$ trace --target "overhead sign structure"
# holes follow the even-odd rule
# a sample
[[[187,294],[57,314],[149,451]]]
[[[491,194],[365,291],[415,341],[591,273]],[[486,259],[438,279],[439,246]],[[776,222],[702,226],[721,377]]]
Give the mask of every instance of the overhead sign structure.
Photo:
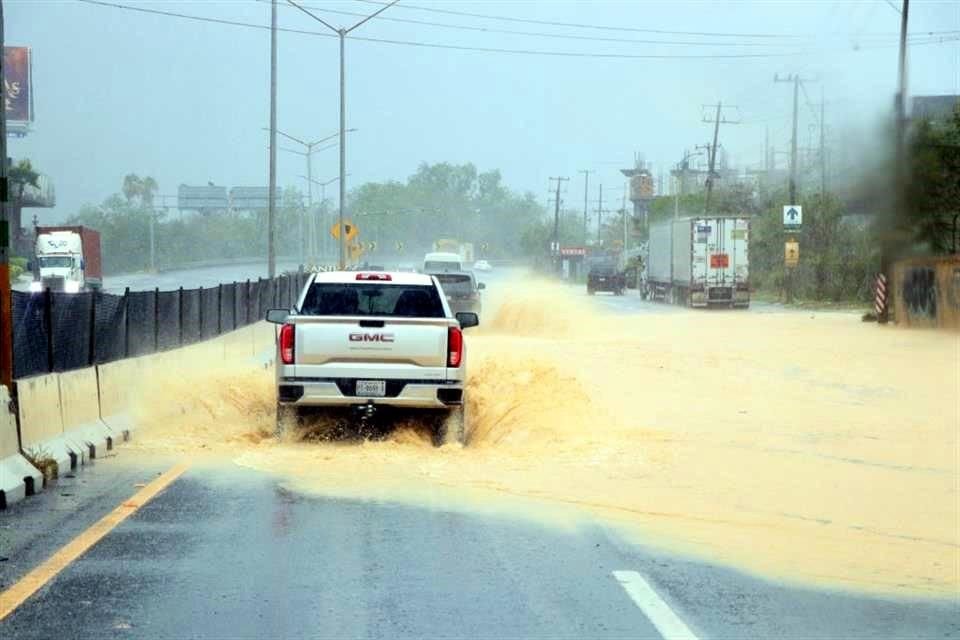
[[[790,240],[785,242],[785,266],[789,268],[794,268],[798,266],[799,262],[799,242],[794,240]]]
[[[343,222],[343,234],[347,241],[349,242],[355,239],[359,233],[358,227],[349,220]],[[330,229],[330,235],[335,239],[340,239],[341,235],[340,223],[334,223]]]
[[[251,187],[237,186],[230,189],[230,201],[233,208],[239,210],[264,210],[269,208],[269,187]],[[280,188],[275,188],[275,202],[280,203],[282,196]]]
[[[31,50],[27,47],[4,47],[4,60],[3,64],[5,109],[8,121],[25,123],[33,120]]]
[[[178,209],[200,211],[213,209],[224,210],[229,208],[227,188],[223,186],[197,186],[179,185],[178,190]]]
[[[799,227],[802,223],[802,206],[798,205],[785,205],[783,208],[783,225],[790,227]]]

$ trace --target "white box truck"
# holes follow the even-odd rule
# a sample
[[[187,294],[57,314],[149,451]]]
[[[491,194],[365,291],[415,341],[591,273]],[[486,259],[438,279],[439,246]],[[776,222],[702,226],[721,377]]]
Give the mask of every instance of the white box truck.
[[[709,216],[667,220],[650,226],[647,267],[648,291],[651,298],[694,307],[725,306],[744,308],[749,306],[750,297],[748,252],[750,221],[749,217],[731,216]]]

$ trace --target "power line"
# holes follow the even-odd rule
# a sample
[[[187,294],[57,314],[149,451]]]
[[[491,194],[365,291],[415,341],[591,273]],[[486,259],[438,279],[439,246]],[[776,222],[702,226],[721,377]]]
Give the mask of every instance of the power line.
[[[457,24],[440,23],[414,19],[382,16],[376,20],[450,29],[486,33],[575,40],[635,44],[654,44],[674,46],[722,46],[745,47],[770,46],[765,42],[722,42],[700,41],[653,40],[590,36],[529,31],[523,31]],[[355,12],[324,8],[303,4],[301,6],[310,10],[325,13],[352,16],[361,16],[366,14]],[[254,0],[264,4],[270,0]]]
[[[812,35],[798,34],[743,33],[719,32],[707,32],[685,31],[614,26],[529,19],[507,16],[475,13],[415,5],[404,2],[395,8],[402,9],[499,21],[560,27],[594,30],[661,34],[710,37],[732,37],[778,39],[802,39],[817,37]],[[382,5],[386,3],[382,0],[356,0],[367,4]],[[861,34],[870,37],[897,37],[897,34]],[[960,33],[960,31],[952,30],[941,32],[928,32],[932,34],[936,33],[953,34]]]
[[[608,59],[732,59],[789,57],[798,54],[794,53],[701,54],[636,54],[553,51],[526,49],[514,49],[433,43],[366,37],[349,36],[353,40],[394,45],[489,53],[497,53],[521,55],[535,55],[551,57]],[[197,21],[264,30],[269,30],[270,26],[215,18],[211,18],[156,9],[150,9],[100,0],[75,0],[82,3],[111,8]],[[278,31],[333,38],[338,36],[329,33],[278,27]]]
[[[786,38],[801,38],[802,36],[787,34],[760,34],[738,33],[706,32],[683,31],[614,26],[529,19],[507,16],[475,13],[415,5],[405,3],[397,6],[398,8],[442,14],[461,16],[509,22],[595,30],[662,34],[671,35],[705,36],[716,37],[738,37],[771,38],[781,39]],[[356,0],[370,4],[383,4],[377,0]]]
[[[804,96],[805,102],[810,110],[816,123],[819,125],[819,116],[813,106],[806,89],[805,84],[801,81],[800,86],[801,90]]]

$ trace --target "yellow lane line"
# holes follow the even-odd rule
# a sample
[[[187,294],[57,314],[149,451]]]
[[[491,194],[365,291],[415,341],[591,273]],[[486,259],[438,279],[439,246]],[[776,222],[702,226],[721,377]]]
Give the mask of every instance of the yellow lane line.
[[[181,463],[171,468],[156,478],[100,520],[71,541],[5,591],[0,594],[0,620],[4,619],[14,611],[25,601],[121,523],[173,482],[188,469],[188,464]]]

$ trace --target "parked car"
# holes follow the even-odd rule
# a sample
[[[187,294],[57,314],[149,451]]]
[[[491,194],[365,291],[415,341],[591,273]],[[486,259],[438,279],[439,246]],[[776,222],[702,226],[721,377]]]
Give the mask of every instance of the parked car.
[[[481,315],[482,303],[480,291],[485,289],[485,284],[477,282],[475,275],[467,271],[455,271],[453,272],[436,272],[432,274],[439,282],[449,305],[454,313],[467,312]]]

